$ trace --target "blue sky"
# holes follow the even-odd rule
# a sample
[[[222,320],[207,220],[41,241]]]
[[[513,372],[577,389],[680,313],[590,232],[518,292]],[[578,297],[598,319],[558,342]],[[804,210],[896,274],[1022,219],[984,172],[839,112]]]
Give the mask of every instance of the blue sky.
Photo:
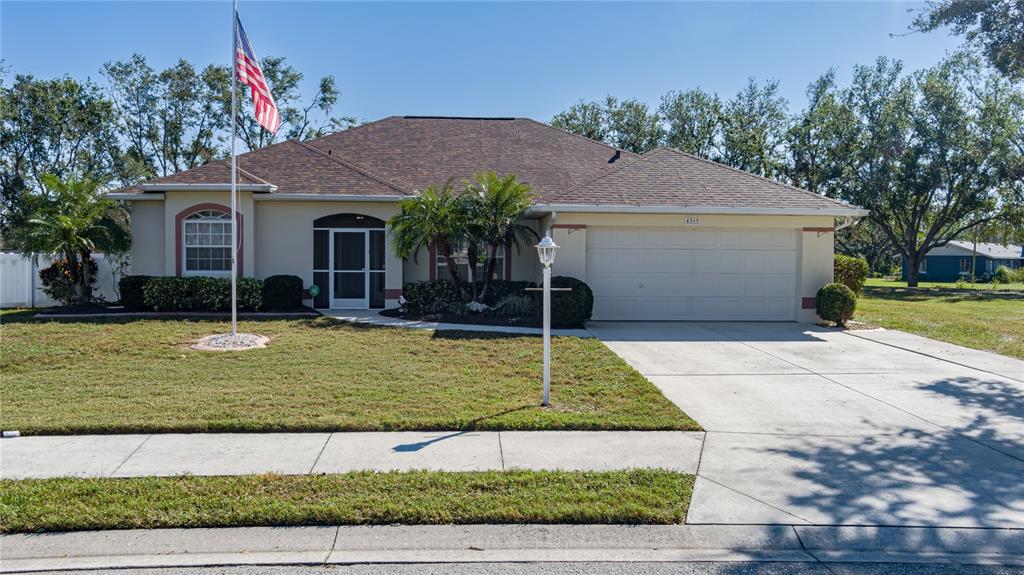
[[[803,105],[806,85],[829,67],[836,67],[841,81],[848,79],[853,64],[868,63],[882,55],[903,59],[909,69],[931,66],[960,43],[943,32],[890,37],[905,32],[917,3],[849,2],[552,3],[470,2],[265,2],[241,0],[240,15],[257,53],[284,56],[306,75],[307,92],[320,75],[334,74],[343,93],[335,113],[370,120],[392,115],[526,116],[547,120],[579,99],[596,99],[608,94],[638,98],[654,105],[665,91],[699,86],[728,98],[751,77],[779,79],[783,93],[796,109]],[[102,63],[140,52],[156,67],[164,67],[183,57],[198,65],[230,62],[230,4],[226,2],[14,2],[0,0],[0,55],[11,72],[50,77],[67,74],[98,79]]]

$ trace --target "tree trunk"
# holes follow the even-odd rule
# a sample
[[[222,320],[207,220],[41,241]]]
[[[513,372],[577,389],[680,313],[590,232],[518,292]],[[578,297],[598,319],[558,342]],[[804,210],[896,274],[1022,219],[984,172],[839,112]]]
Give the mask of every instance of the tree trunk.
[[[498,247],[496,244],[488,245],[489,249],[489,254],[487,262],[483,282],[483,288],[480,296],[482,302],[485,299],[489,291],[494,273],[496,262],[496,254]],[[507,253],[505,257],[509,257]],[[507,280],[511,278],[506,278]]]
[[[916,252],[912,251],[907,254],[907,279],[908,287],[917,287],[919,282],[919,277],[920,265],[918,256]]]
[[[451,253],[449,252],[442,255],[445,259],[450,279],[457,287],[461,295],[464,301],[468,295],[465,289],[464,283],[458,273],[455,260]]]
[[[467,250],[468,270],[472,302],[482,301],[478,293],[478,278],[476,277],[478,261],[477,249],[471,245]]]
[[[91,253],[87,250],[81,250],[80,255],[82,267],[82,271],[80,280],[82,288],[81,291],[82,299],[82,303],[89,303],[92,299],[92,277],[89,263],[91,259]]]
[[[467,294],[464,285],[459,275],[453,255],[450,243],[444,238],[436,236],[432,238],[432,242],[436,249],[445,260],[450,280],[455,284],[460,293],[461,298],[465,301]],[[431,262],[431,266],[436,266],[436,262]]]
[[[72,294],[72,300],[64,303],[72,305],[77,305],[83,302],[84,295],[82,290],[81,277],[77,263],[77,253],[69,250],[63,254],[63,263],[70,285]]]
[[[970,275],[971,283],[974,284],[976,283],[976,268],[977,252],[978,236],[978,232],[979,231],[975,230],[974,244],[973,244]]]

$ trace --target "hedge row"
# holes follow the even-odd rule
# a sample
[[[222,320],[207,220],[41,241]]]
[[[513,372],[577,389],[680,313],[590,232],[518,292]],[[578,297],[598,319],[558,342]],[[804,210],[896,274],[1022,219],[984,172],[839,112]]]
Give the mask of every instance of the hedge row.
[[[121,302],[127,309],[139,311],[146,310],[172,312],[204,311],[209,312],[226,311],[230,309],[231,295],[231,279],[199,276],[182,277],[124,276],[119,283]],[[251,278],[238,278],[236,291],[239,308],[245,310],[295,309],[302,306],[302,280],[295,276],[278,275],[262,280]]]
[[[834,255],[834,281],[842,284],[846,286],[858,297],[861,293],[869,272],[869,267],[865,259],[852,257],[840,254]]]

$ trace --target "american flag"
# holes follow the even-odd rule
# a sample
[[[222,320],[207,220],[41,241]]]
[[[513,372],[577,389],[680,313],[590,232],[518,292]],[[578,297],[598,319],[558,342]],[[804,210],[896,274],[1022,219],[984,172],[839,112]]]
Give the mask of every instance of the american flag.
[[[280,126],[281,121],[279,112],[254,52],[236,12],[237,29],[236,46],[236,69],[239,80],[250,87],[255,109],[255,116],[258,123],[271,133],[276,133]]]

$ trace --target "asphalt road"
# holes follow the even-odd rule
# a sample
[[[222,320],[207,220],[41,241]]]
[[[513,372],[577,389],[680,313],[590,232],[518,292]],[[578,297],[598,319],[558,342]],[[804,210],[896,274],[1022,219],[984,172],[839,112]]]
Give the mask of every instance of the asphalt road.
[[[1024,567],[923,564],[880,564],[766,563],[692,563],[535,563],[387,564],[338,566],[263,566],[196,568],[106,570],[98,571],[49,572],[53,575],[59,573],[81,575],[536,575],[874,575],[1024,575]]]

